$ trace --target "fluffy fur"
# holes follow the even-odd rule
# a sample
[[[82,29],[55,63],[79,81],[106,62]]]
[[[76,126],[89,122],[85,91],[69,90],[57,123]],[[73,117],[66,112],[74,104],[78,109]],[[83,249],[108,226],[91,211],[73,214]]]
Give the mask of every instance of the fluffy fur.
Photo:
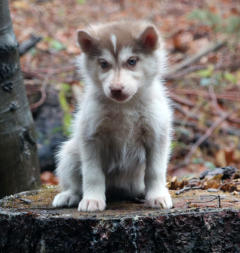
[[[57,174],[63,191],[54,198],[53,207],[78,205],[78,211],[103,211],[106,206],[106,192],[116,188],[125,190],[133,197],[144,193],[147,206],[158,208],[172,208],[172,201],[166,186],[166,174],[169,157],[172,126],[172,112],[165,89],[161,80],[166,62],[166,55],[161,37],[153,25],[142,21],[117,22],[92,26],[83,31],[78,31],[78,40],[83,52],[78,61],[80,70],[85,82],[85,90],[75,117],[72,135],[70,139],[62,145],[61,149],[57,156],[58,161]]]

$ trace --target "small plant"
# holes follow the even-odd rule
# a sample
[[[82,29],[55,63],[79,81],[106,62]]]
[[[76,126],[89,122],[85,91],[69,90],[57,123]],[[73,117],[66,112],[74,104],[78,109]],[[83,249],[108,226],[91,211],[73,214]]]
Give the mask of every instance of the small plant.
[[[50,37],[46,37],[44,40],[49,44],[50,49],[54,50],[55,51],[60,51],[65,49],[67,47],[60,42],[60,41]]]
[[[84,4],[85,2],[85,0],[77,0],[77,3],[80,4]]]
[[[206,69],[203,69],[195,72],[197,76],[201,77],[200,81],[200,85],[202,86],[206,86],[215,85],[213,86],[222,85],[226,85],[229,83],[236,85],[238,81],[237,74],[230,73],[229,71],[223,71],[225,72],[219,71],[215,71],[213,65],[209,65]]]

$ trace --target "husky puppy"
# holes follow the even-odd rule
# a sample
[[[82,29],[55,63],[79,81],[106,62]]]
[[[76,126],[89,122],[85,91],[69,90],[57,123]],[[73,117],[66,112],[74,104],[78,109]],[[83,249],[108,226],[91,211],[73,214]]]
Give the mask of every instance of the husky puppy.
[[[78,31],[78,42],[82,51],[79,61],[80,70],[85,82],[85,90],[74,119],[72,135],[68,141],[63,144],[57,156],[58,161],[57,174],[63,192],[57,194],[53,202],[53,207],[71,206],[78,205],[78,211],[103,211],[106,207],[106,192],[116,188],[125,190],[132,196],[145,195],[146,205],[155,208],[172,208],[172,201],[166,185],[166,174],[169,157],[172,126],[172,112],[165,89],[161,80],[166,62],[166,55],[163,42],[155,26],[145,21],[124,21],[90,26],[85,30]]]

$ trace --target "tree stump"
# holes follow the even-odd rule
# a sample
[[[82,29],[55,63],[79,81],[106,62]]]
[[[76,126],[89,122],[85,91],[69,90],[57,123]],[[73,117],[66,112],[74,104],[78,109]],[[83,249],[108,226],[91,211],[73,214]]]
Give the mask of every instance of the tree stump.
[[[53,198],[58,191],[57,187],[46,187],[36,191],[25,192],[7,197],[0,201],[0,252],[55,252],[147,252],[230,252],[240,252],[240,196],[222,192],[211,192],[200,190],[192,190],[176,195],[176,191],[171,191],[175,208],[168,210],[159,210],[147,208],[140,202],[116,202],[108,203],[107,209],[103,212],[93,213],[78,212],[76,208],[52,208],[51,203]]]

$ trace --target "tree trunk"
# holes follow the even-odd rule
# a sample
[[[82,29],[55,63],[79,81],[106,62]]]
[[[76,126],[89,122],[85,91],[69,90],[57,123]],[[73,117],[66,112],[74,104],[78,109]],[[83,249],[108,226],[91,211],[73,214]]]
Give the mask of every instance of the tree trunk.
[[[1,0],[0,3],[0,197],[24,190],[31,189],[39,185],[39,168],[33,122],[26,95],[22,76],[19,63],[18,45],[12,27],[8,4],[8,0]]]

